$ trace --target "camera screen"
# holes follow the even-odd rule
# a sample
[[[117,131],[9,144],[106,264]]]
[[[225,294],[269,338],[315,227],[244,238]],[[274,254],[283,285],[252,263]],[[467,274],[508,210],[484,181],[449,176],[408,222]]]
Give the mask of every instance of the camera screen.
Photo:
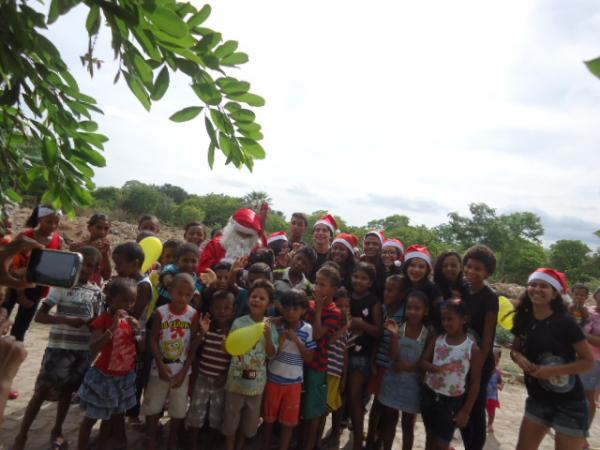
[[[75,281],[74,277],[78,269],[78,254],[48,251],[42,251],[36,264],[32,269],[31,274],[37,283],[41,284],[59,286],[69,286]]]

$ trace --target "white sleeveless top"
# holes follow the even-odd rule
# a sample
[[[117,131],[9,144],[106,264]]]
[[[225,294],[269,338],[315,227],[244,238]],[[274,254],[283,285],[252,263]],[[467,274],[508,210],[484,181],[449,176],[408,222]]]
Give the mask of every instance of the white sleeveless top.
[[[433,365],[440,366],[451,364],[450,370],[442,373],[435,373],[427,372],[425,378],[425,383],[435,392],[446,396],[455,397],[465,394],[465,386],[466,378],[470,368],[471,350],[474,342],[468,335],[461,344],[455,345],[448,344],[445,334],[440,336],[436,339],[433,358]]]

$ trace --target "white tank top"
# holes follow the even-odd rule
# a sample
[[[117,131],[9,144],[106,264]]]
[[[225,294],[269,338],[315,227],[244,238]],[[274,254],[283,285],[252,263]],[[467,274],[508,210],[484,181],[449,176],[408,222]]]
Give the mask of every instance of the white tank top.
[[[462,395],[465,393],[466,378],[470,368],[471,350],[474,342],[468,335],[461,344],[455,345],[448,344],[445,334],[436,338],[433,359],[433,365],[440,366],[451,364],[450,370],[440,373],[435,373],[427,372],[425,378],[426,383],[434,392],[447,396],[454,397]]]

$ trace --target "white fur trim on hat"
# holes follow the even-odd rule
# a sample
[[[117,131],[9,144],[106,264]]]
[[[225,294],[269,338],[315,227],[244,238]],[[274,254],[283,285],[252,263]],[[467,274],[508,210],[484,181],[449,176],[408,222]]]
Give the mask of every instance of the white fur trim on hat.
[[[318,225],[324,225],[330,230],[332,234],[335,234],[335,231],[333,226],[329,221],[325,220],[320,220],[316,221],[313,227],[313,228],[317,226]]]
[[[382,244],[382,248],[390,247],[395,248],[401,251],[402,253],[405,250],[403,246],[398,242],[390,240],[391,241],[385,241],[383,245]]]
[[[284,241],[288,241],[288,237],[285,235],[278,235],[268,238],[267,243],[268,244],[270,244],[274,242],[282,240]]]
[[[544,281],[548,283],[553,287],[560,293],[564,293],[564,289],[560,281],[554,277],[543,272],[537,271],[532,273],[528,279],[528,283],[535,280],[539,280]]]
[[[416,251],[411,251],[410,253],[406,253],[404,257],[405,262],[411,259],[416,258],[420,258],[426,261],[426,262],[430,267],[430,269],[432,264],[431,257],[431,256],[425,253]]]
[[[233,225],[235,230],[242,233],[252,235],[257,237],[258,233],[254,228],[246,227],[240,224],[234,220],[232,220]]]
[[[382,245],[383,245],[385,239],[384,238],[380,232],[373,230],[366,233],[365,238],[365,240],[367,236],[376,236],[379,240]]]
[[[349,242],[344,239],[338,238],[337,238],[333,240],[332,245],[333,247],[333,244],[339,243],[343,245],[352,253],[355,251],[353,246]]]
[[[62,216],[62,211],[60,210],[55,210],[55,209],[44,206],[39,206],[38,209],[37,215],[38,219],[52,215]]]

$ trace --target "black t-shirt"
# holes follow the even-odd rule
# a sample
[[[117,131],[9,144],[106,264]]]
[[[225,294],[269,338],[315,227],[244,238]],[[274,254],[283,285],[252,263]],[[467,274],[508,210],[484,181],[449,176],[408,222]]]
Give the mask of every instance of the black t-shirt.
[[[316,274],[317,272],[325,262],[327,259],[329,254],[328,252],[324,253],[318,253],[317,251],[317,259],[311,272],[308,277],[312,284],[316,281]]]
[[[360,318],[366,322],[373,324],[373,306],[380,301],[378,297],[372,293],[368,293],[367,295],[359,299],[352,298],[350,308],[352,317]],[[354,345],[350,351],[350,356],[363,356],[370,357],[375,340],[375,338],[365,333],[364,333],[356,337]]]
[[[578,358],[574,345],[586,339],[579,325],[567,313],[555,313],[543,320],[537,320],[531,312],[523,321],[516,333],[522,344],[522,352],[532,363],[541,365],[554,364],[565,364],[573,362]],[[569,401],[577,401],[585,399],[585,394],[580,379],[578,375],[570,375],[548,380],[541,380],[525,374],[525,382],[529,396],[538,400],[554,402]]]
[[[485,316],[491,312],[497,317],[499,309],[499,300],[497,295],[489,286],[485,285],[479,292],[472,293],[467,289],[463,298],[469,315],[469,329],[471,333],[480,345],[483,337],[485,321]],[[490,374],[495,364],[493,353],[491,350],[487,356],[482,369],[482,373],[484,377]],[[495,337],[495,327],[493,328],[492,343]]]

